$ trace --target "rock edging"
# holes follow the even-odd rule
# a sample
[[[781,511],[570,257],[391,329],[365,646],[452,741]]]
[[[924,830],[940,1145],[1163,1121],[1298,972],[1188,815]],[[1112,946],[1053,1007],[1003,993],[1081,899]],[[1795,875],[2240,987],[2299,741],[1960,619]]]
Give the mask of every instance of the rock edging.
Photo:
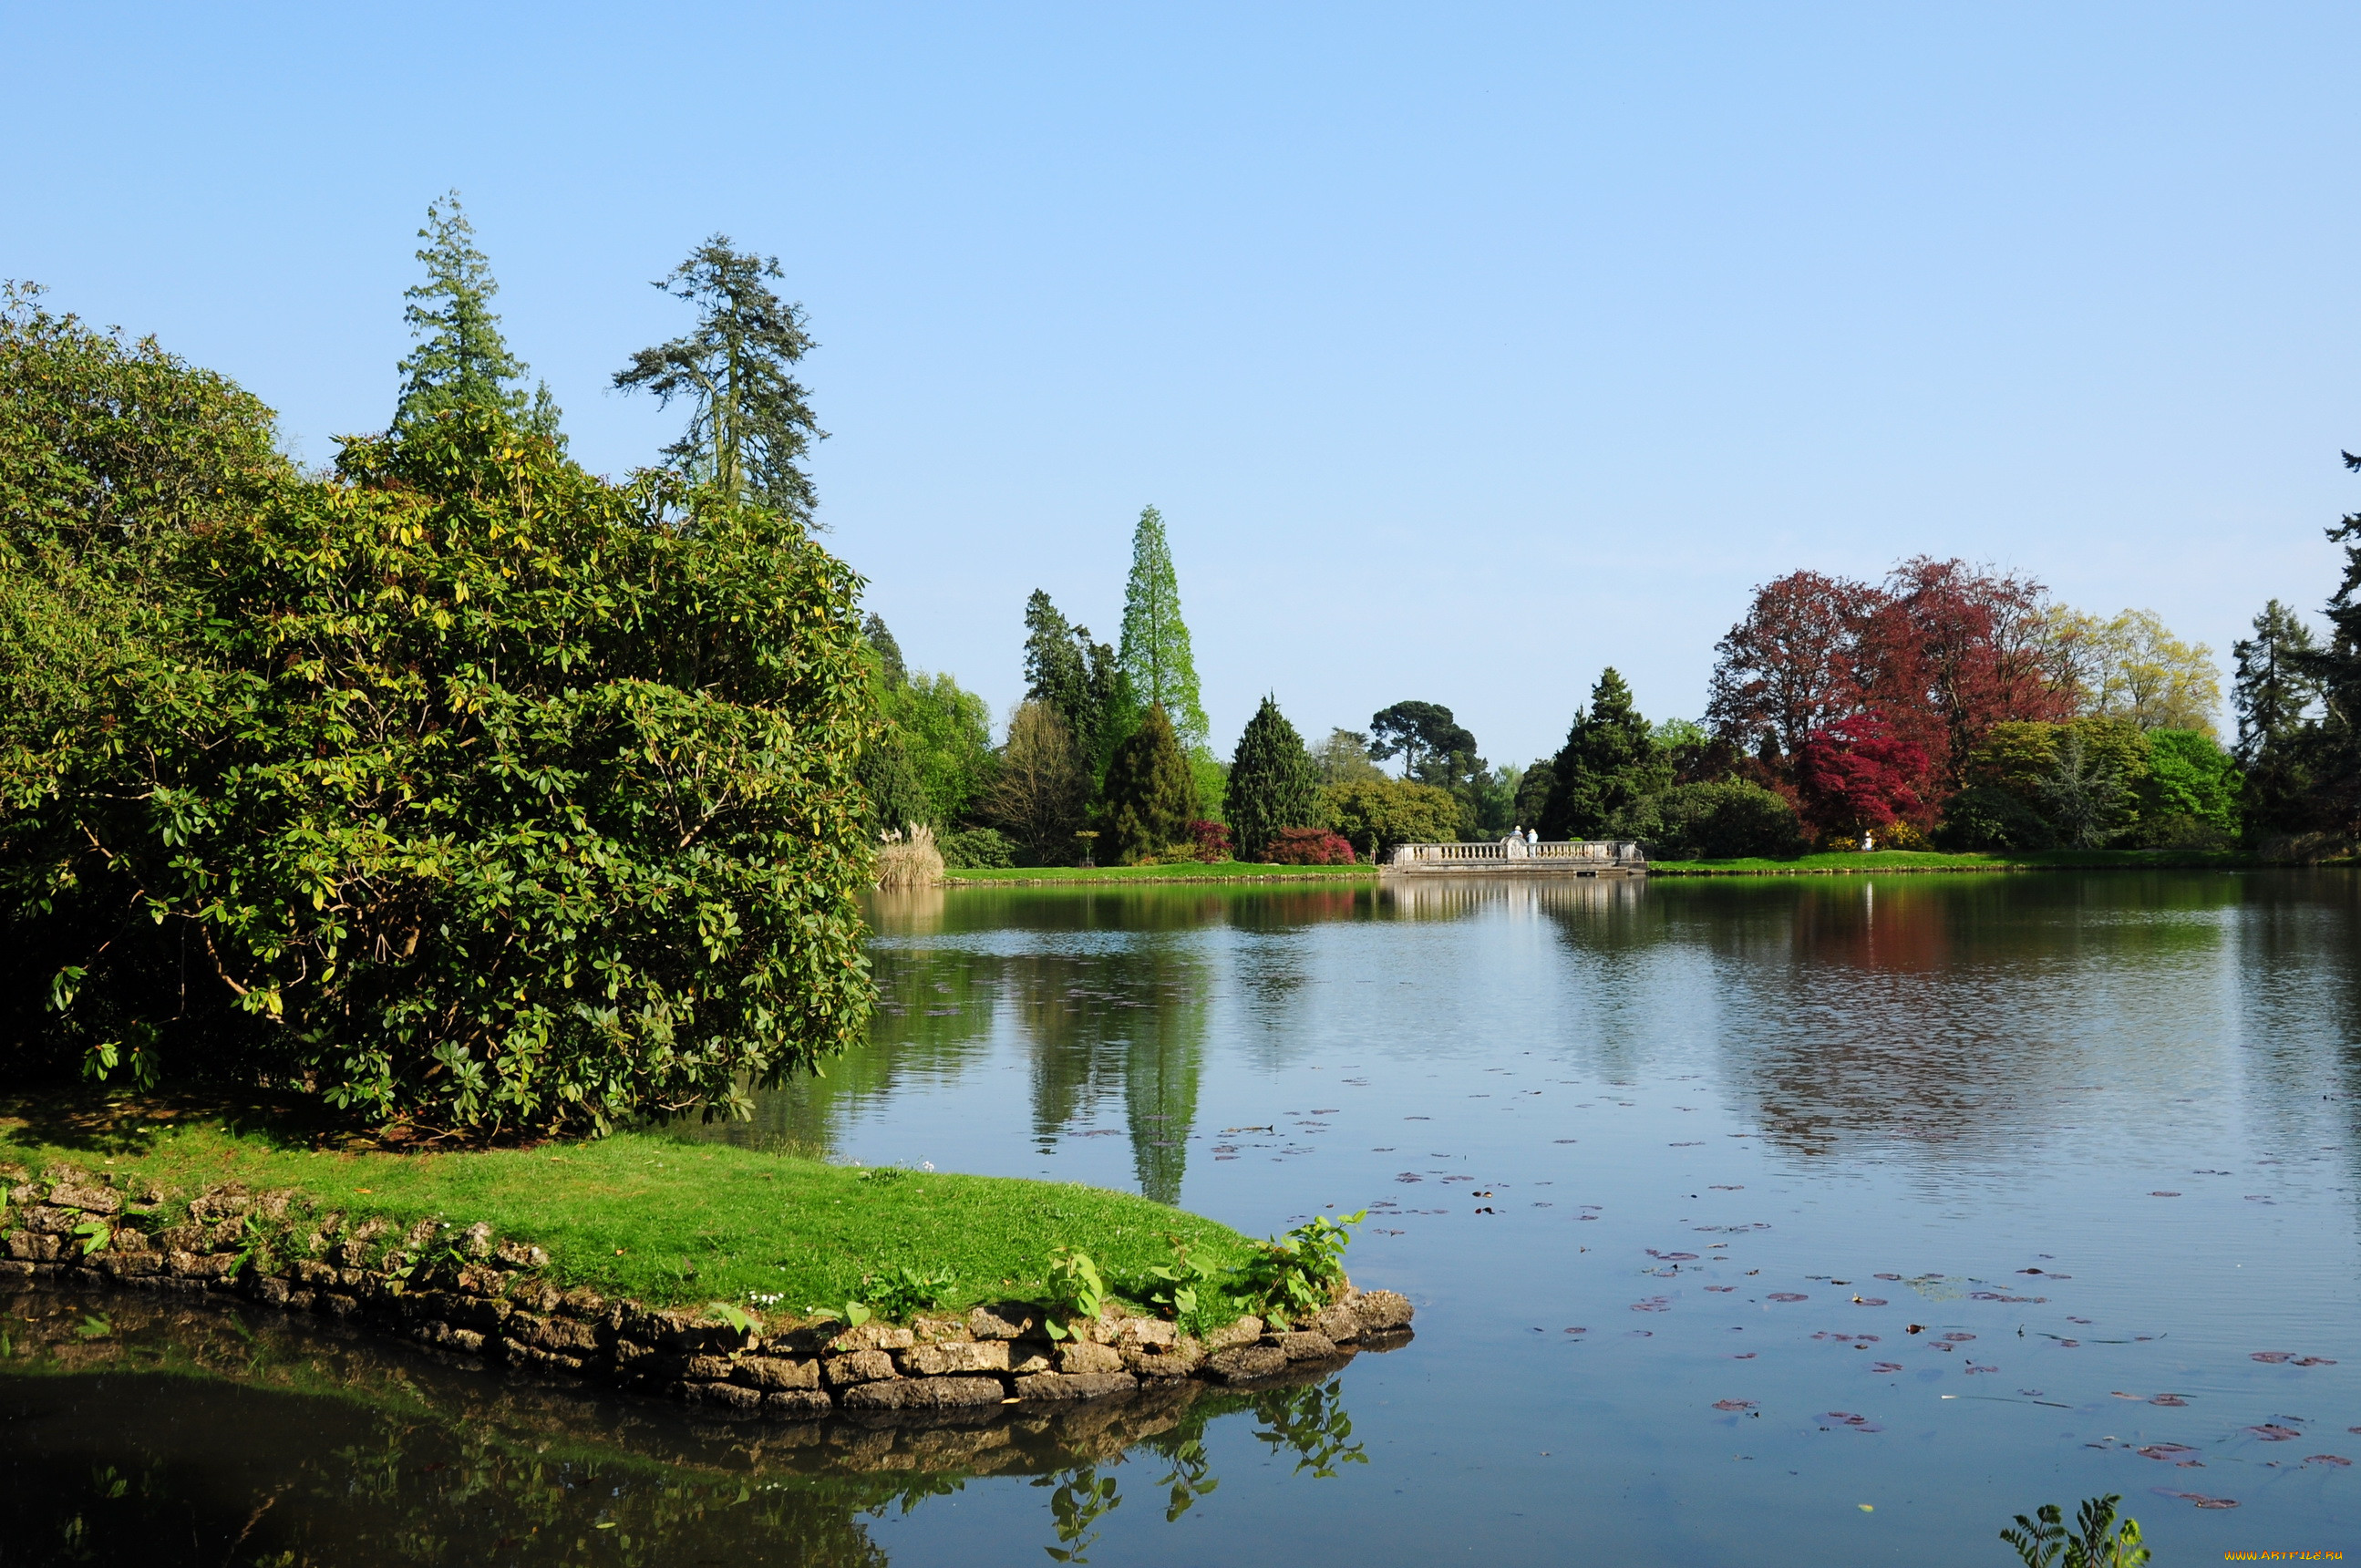
[[[956,1409],[1013,1403],[1090,1401],[1183,1378],[1245,1386],[1279,1376],[1293,1364],[1345,1360],[1362,1348],[1390,1348],[1408,1340],[1412,1305],[1395,1291],[1346,1289],[1306,1322],[1292,1329],[1247,1316],[1199,1340],[1165,1319],[1125,1314],[1113,1305],[1098,1321],[1065,1322],[1059,1341],[1038,1306],[1010,1300],[898,1326],[877,1319],[850,1328],[837,1319],[715,1321],[695,1310],[651,1307],[546,1281],[547,1253],[527,1243],[500,1240],[481,1223],[445,1240],[446,1226],[427,1219],[402,1232],[376,1220],[346,1227],[341,1215],[324,1215],[302,1243],[312,1255],[280,1262],[258,1256],[264,1222],[282,1221],[301,1194],[223,1184],[191,1201],[186,1221],[150,1234],[138,1223],[158,1213],[161,1200],[66,1167],[35,1179],[19,1168],[0,1168],[13,1183],[0,1210],[0,1281],[227,1293],[291,1311],[312,1312],[481,1364],[609,1384],[734,1415],[807,1420],[834,1414]]]

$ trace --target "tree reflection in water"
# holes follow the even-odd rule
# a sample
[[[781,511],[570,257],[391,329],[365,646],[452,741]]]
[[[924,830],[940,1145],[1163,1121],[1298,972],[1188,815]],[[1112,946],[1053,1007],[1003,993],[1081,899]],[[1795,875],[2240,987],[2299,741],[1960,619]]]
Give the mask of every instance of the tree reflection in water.
[[[1123,1503],[1119,1476],[1134,1453],[1163,1462],[1169,1523],[1217,1489],[1205,1442],[1210,1424],[1231,1415],[1253,1419],[1257,1436],[1317,1477],[1364,1462],[1333,1377],[1250,1390],[1213,1391],[1191,1383],[1089,1406],[914,1424],[720,1422],[665,1406],[487,1375],[302,1321],[165,1299],[21,1293],[9,1297],[0,1346],[0,1535],[28,1561],[286,1568],[323,1564],[595,1563],[625,1566],[752,1561],[812,1568],[881,1568],[888,1560],[868,1524],[997,1476],[1049,1488],[1052,1558],[1082,1563],[1103,1520]]]

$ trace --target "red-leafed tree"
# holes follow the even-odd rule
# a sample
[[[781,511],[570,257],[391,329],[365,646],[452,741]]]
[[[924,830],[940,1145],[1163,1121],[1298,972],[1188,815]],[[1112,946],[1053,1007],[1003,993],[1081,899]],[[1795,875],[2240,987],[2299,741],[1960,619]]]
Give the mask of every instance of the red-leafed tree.
[[[1795,758],[1796,786],[1805,819],[1816,837],[1855,836],[1890,827],[1898,820],[1916,820],[1927,815],[1929,759],[1924,749],[1908,738],[1894,733],[1877,712],[1854,715],[1807,737]]]
[[[1791,783],[1794,761],[1809,736],[1861,710],[1864,677],[1859,666],[1862,627],[1884,604],[1879,590],[1865,583],[1800,570],[1759,587],[1745,618],[1719,642],[1706,718],[1719,737],[1763,762],[1776,782]]]
[[[1883,716],[1891,732],[1915,743],[1932,763],[1930,784],[1942,794],[1957,786],[1960,767],[1993,724],[2004,721],[2062,721],[2073,716],[2073,693],[2050,682],[2041,640],[2043,587],[2038,581],[1922,555],[1895,566],[1861,624],[1853,666],[1867,707]]]

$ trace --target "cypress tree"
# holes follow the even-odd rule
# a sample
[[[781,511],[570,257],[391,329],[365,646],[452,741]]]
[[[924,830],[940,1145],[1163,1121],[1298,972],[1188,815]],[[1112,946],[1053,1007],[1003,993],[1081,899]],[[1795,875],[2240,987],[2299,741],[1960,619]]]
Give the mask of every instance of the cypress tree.
[[[1165,707],[1184,748],[1200,751],[1207,747],[1210,726],[1202,707],[1188,630],[1182,618],[1175,570],[1159,510],[1150,506],[1144,508],[1135,532],[1133,562],[1127,584],[1120,641],[1120,664],[1138,702]]]
[[[1225,806],[1235,854],[1240,860],[1261,861],[1279,828],[1315,826],[1319,820],[1317,773],[1298,731],[1281,714],[1273,697],[1266,696],[1237,742],[1228,779]]]
[[[1110,853],[1122,863],[1137,863],[1181,841],[1199,808],[1193,774],[1166,710],[1160,704],[1150,706],[1136,729],[1115,749],[1106,777],[1107,839]]]
[[[529,370],[508,348],[489,302],[499,291],[485,256],[474,244],[473,231],[455,190],[428,206],[428,225],[417,234],[429,244],[415,254],[427,269],[427,281],[405,291],[405,321],[419,342],[398,367],[405,379],[394,420],[396,431],[407,431],[419,421],[455,409],[472,406],[495,410],[536,433],[562,442],[558,427],[560,413],[544,383],[529,399],[520,384]]]
[[[1542,833],[1551,839],[1589,839],[1612,832],[1618,818],[1671,784],[1670,770],[1653,745],[1651,725],[1635,709],[1628,685],[1612,667],[1607,668],[1593,690],[1588,709],[1577,709],[1565,743],[1552,764],[1552,784],[1542,818]]]

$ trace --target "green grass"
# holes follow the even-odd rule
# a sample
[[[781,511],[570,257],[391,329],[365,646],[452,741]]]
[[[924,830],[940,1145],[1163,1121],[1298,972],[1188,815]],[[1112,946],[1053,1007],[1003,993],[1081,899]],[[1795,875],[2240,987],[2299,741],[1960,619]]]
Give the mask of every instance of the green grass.
[[[301,1190],[317,1210],[406,1224],[435,1216],[457,1231],[483,1220],[500,1236],[539,1244],[551,1254],[553,1279],[656,1305],[778,1298],[776,1310],[838,1305],[860,1295],[862,1277],[905,1265],[953,1276],[943,1307],[1039,1296],[1051,1247],[1069,1245],[1093,1255],[1118,1289],[1171,1256],[1167,1234],[1180,1235],[1197,1260],[1218,1269],[1243,1261],[1253,1244],[1229,1228],[1141,1197],[1084,1186],[917,1171],[883,1174],[790,1155],[694,1142],[650,1132],[522,1148],[415,1154],[313,1146],[290,1121],[258,1107],[236,1116],[211,1109],[97,1098],[16,1096],[0,1101],[0,1158],[39,1170],[58,1162],[115,1173],[119,1185],[153,1184],[172,1207],[221,1182]]]
[[[1832,874],[1907,872],[1966,872],[2039,869],[2170,868],[2229,868],[2263,864],[2254,856],[2233,852],[2098,850],[2015,853],[1946,853],[1924,851],[1829,852],[1786,860],[1755,858],[1701,861],[1656,861],[1649,864],[1652,875],[1740,875]]]
[[[1139,866],[985,868],[952,868],[947,874],[953,884],[1005,883],[1138,883],[1213,881],[1270,881],[1369,878],[1378,874],[1378,867],[1367,864],[1338,866],[1280,865],[1224,861],[1213,863],[1191,862]]]

